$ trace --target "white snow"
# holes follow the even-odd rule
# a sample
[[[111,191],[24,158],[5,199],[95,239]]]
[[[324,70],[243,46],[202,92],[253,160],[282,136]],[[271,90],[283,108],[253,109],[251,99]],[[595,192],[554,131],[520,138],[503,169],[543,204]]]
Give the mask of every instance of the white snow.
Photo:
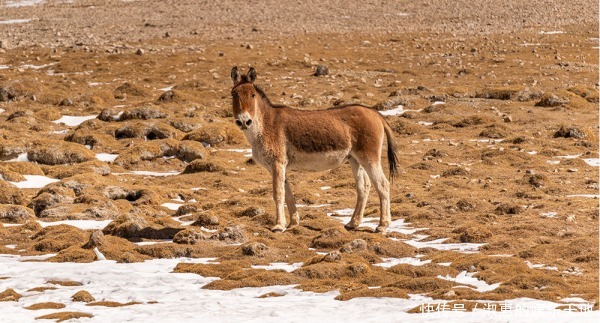
[[[600,167],[600,158],[586,158],[588,159],[583,159],[584,162],[591,166],[598,167]]]
[[[165,207],[171,210],[177,211],[183,204],[179,203],[170,203],[169,202],[161,204],[161,206]]]
[[[329,190],[333,187],[329,186],[324,186],[319,188],[324,191],[326,190]]]
[[[336,217],[339,216],[349,216],[353,214],[354,210],[355,209],[349,208],[345,208],[347,209],[342,209],[333,211],[333,213],[327,213],[328,216],[331,216],[336,215]]]
[[[98,116],[96,115],[84,116],[69,116],[65,115],[60,118],[60,119],[52,121],[54,123],[59,124],[57,123],[62,123],[70,127],[75,127],[88,120],[94,119]]]
[[[18,245],[10,244],[9,245],[5,245],[6,248],[11,249],[15,249],[17,246]]]
[[[93,250],[93,252],[94,252],[96,256],[98,261],[103,261],[107,260],[103,254],[101,253],[97,247],[96,246]]]
[[[558,216],[558,213],[556,212],[550,211],[548,212],[541,212],[540,215],[541,217],[550,218],[554,218]]]
[[[60,181],[57,179],[55,179],[44,176],[38,175],[22,175],[24,176],[26,180],[25,181],[15,182],[9,182],[11,183],[19,188],[41,188],[49,184]]]
[[[549,270],[558,271],[558,268],[554,266],[547,266],[544,264],[533,264],[529,261],[525,261],[525,262],[529,268],[536,269],[542,269]]]
[[[6,7],[10,8],[23,7],[28,6],[32,6],[43,3],[46,0],[7,0],[4,2]]]
[[[49,63],[51,64],[38,65],[26,64],[19,66],[19,68],[24,69],[36,69],[34,70],[45,68],[57,64],[55,63]]]
[[[15,24],[26,23],[31,21],[31,19],[12,19],[10,20],[0,20],[0,24]]]
[[[426,228],[413,228],[408,225],[411,223],[405,223],[403,219],[398,219],[391,222],[387,229],[387,232],[397,232],[409,235],[421,230],[426,230]],[[351,216],[347,216],[352,214],[354,209],[349,208],[345,209],[337,210],[331,213],[327,213],[327,215],[343,223],[347,223],[351,220]],[[379,218],[364,218],[361,227],[366,227],[374,229],[378,226],[379,222]],[[332,216],[337,214],[343,216]]]
[[[433,122],[420,121],[416,122],[421,125],[428,126],[434,125],[433,124]]]
[[[579,157],[583,154],[577,154],[576,155],[572,155],[556,156],[552,158],[565,159],[574,159]]]
[[[489,284],[482,280],[480,280],[474,277],[477,272],[467,273],[467,271],[463,271],[453,278],[448,275],[444,276],[438,275],[437,278],[445,280],[451,281],[462,284],[470,285],[475,287],[474,289],[480,292],[484,292],[491,291],[495,289],[500,286],[501,283]]]
[[[27,153],[22,153],[18,155],[19,156],[13,159],[7,161],[9,162],[29,162],[28,155]]]
[[[483,246],[485,243],[442,243],[447,240],[447,238],[443,238],[430,241],[419,241],[425,238],[424,237],[420,237],[410,240],[400,240],[416,248],[433,248],[439,250],[452,250],[465,253],[473,253],[478,251],[479,247]]]
[[[540,31],[539,34],[553,35],[556,34],[563,34],[566,32],[562,31]]]
[[[101,161],[108,162],[112,162],[120,155],[116,154],[102,153],[97,153],[96,156],[97,159]]]
[[[302,267],[303,263],[302,262],[289,264],[290,263],[279,262],[275,262],[277,263],[272,263],[268,265],[256,265],[250,266],[254,269],[276,270],[285,270],[283,271],[291,272],[301,267]]]
[[[79,228],[83,230],[88,230],[92,229],[97,230],[101,230],[105,228],[112,220],[66,220],[50,222],[38,221],[37,222],[44,228],[50,226],[54,226],[64,224],[72,226]]]
[[[414,266],[421,266],[426,264],[431,263],[431,260],[422,260],[418,258],[414,257],[405,257],[403,258],[383,258],[381,259],[385,262],[381,263],[374,264],[375,266],[379,266],[385,268],[389,268],[399,264],[406,264]]]
[[[407,314],[407,310],[426,304],[434,304],[447,302],[416,294],[409,294],[409,299],[393,298],[358,298],[347,301],[338,301],[334,299],[340,293],[336,291],[324,293],[304,292],[291,286],[274,286],[255,288],[242,288],[225,291],[202,289],[204,285],[216,279],[193,274],[173,273],[173,268],[180,262],[208,264],[214,259],[209,258],[197,259],[184,258],[152,260],[140,263],[116,263],[110,260],[87,263],[72,263],[22,262],[27,258],[11,255],[0,255],[0,276],[9,278],[0,280],[0,291],[11,287],[24,296],[17,302],[0,302],[0,322],[33,322],[36,317],[55,312],[57,310],[43,310],[33,311],[23,308],[31,304],[50,301],[63,303],[67,307],[59,311],[76,311],[93,314],[92,318],[80,320],[87,322],[112,322],[123,321],[146,322],[150,321],[171,322],[233,322],[241,319],[245,322],[305,322],[309,317],[311,322],[352,322],[357,320],[369,322],[530,322],[534,319],[560,323],[573,322],[595,322],[599,317],[598,311],[580,312],[561,311],[554,308],[565,304],[524,298],[491,303],[508,305],[513,309],[520,308],[524,311],[492,312],[481,310],[466,313],[453,311],[424,314]],[[86,290],[98,300],[125,302],[137,301],[142,304],[115,308],[98,306],[91,307],[82,302],[73,302],[70,297],[78,290]],[[32,287],[49,286],[48,280],[68,280],[82,282],[83,286],[60,286],[56,289],[42,292],[26,292]],[[464,280],[480,289],[491,288],[466,276],[459,278],[446,277],[460,282]],[[257,298],[271,292],[284,295],[280,297]],[[590,304],[573,299],[578,307]]]
[[[133,242],[133,243],[140,246],[149,245],[159,244],[166,243],[172,243],[173,241],[169,239],[165,239],[167,240],[159,241],[151,241]]]
[[[422,110],[405,110],[404,107],[405,106],[399,105],[394,109],[392,109],[383,111],[379,111],[380,114],[384,116],[394,116],[401,115],[407,112],[418,112]]]
[[[250,148],[244,148],[242,149],[221,149],[224,151],[234,152],[239,153],[243,153],[244,155],[244,157],[252,157],[252,149]]]
[[[174,86],[169,86],[164,88],[158,89],[161,91],[165,91],[163,92],[170,91],[172,90]]]
[[[8,65],[0,65],[0,70],[8,69],[11,67]],[[1,110],[0,113],[5,111],[6,110],[0,109]]]

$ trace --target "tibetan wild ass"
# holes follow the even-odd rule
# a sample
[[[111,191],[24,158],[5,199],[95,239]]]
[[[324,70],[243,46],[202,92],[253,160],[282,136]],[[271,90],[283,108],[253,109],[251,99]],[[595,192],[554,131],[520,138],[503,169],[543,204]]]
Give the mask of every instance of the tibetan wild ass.
[[[286,178],[286,169],[293,169],[311,171],[322,171],[336,168],[346,161],[350,163],[357,187],[357,201],[351,220],[344,226],[349,230],[357,228],[361,224],[371,184],[375,185],[380,201],[380,221],[375,232],[384,232],[391,222],[389,189],[390,185],[383,171],[380,160],[383,144],[387,140],[387,154],[391,180],[397,173],[397,157],[391,128],[384,118],[376,111],[367,107],[355,104],[316,111],[305,111],[272,104],[263,91],[254,84],[257,72],[251,67],[246,75],[241,75],[236,66],[230,71],[234,85],[231,91],[235,123],[243,132],[252,147],[253,159],[268,170],[272,175],[273,195],[276,207],[276,222],[271,231],[280,232],[286,231],[286,218],[284,212],[284,200],[290,215],[290,226],[299,225],[299,217],[291,187]]]

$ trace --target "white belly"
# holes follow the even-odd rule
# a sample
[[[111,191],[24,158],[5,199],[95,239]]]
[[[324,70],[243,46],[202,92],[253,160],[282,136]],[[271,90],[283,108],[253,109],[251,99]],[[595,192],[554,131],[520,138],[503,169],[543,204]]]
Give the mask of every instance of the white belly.
[[[346,150],[325,152],[318,152],[310,153],[295,151],[288,151],[288,168],[297,170],[312,171],[322,171],[332,169],[338,167],[347,160],[350,150]]]

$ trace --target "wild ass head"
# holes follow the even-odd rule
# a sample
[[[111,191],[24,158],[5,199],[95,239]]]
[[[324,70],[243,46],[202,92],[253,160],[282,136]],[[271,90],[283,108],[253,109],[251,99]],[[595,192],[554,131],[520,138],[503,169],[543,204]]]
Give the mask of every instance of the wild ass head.
[[[246,75],[241,75],[237,67],[232,68],[231,75],[234,85],[231,91],[233,103],[233,112],[236,125],[243,130],[247,130],[252,125],[253,119],[258,108],[258,99],[259,95],[253,83],[256,78],[256,73],[255,69],[251,67]]]

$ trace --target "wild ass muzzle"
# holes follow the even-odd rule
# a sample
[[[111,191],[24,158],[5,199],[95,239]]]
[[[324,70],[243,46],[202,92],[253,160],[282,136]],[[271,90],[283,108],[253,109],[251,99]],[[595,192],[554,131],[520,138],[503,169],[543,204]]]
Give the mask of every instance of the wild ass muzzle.
[[[286,178],[286,170],[321,171],[336,168],[348,160],[356,181],[357,197],[356,205],[351,220],[344,227],[349,230],[356,229],[361,224],[371,184],[375,185],[380,201],[380,221],[375,232],[385,232],[391,221],[389,192],[390,184],[383,171],[381,163],[381,157],[384,141],[387,141],[387,153],[390,175],[392,181],[397,172],[397,156],[391,128],[384,118],[376,111],[365,106],[354,104],[317,111],[299,110],[280,105],[272,104],[263,91],[254,84],[257,72],[251,67],[245,76],[235,66],[230,73],[234,84],[231,90],[235,123],[243,132],[252,147],[253,159],[268,170],[272,176],[273,196],[276,208],[276,221],[271,230],[275,232],[283,232],[287,229],[284,208],[284,201],[288,208],[290,218],[289,227],[298,225],[300,220],[291,186]]]

